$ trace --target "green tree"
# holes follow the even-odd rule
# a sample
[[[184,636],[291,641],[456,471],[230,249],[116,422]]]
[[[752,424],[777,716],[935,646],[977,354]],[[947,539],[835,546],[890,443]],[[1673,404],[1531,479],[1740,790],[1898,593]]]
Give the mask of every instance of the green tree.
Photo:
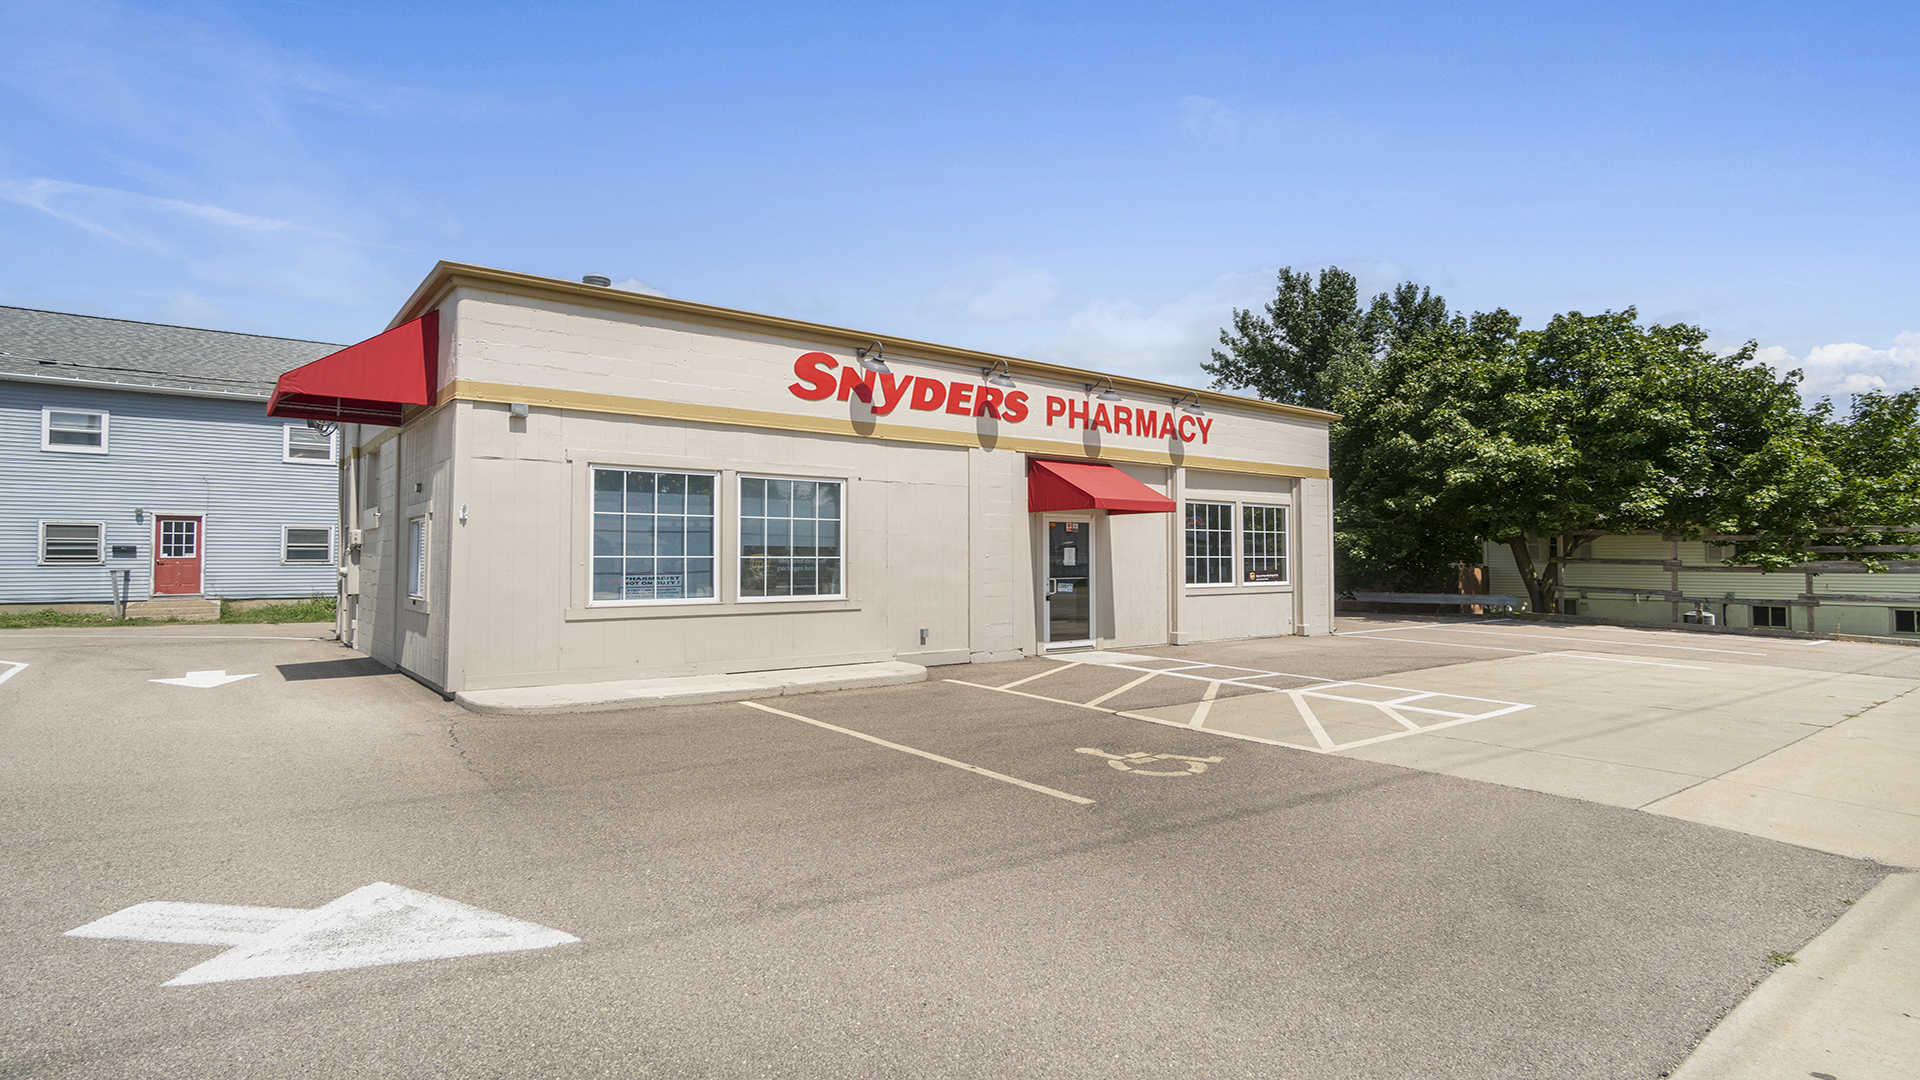
[[[1254,390],[1261,398],[1319,409],[1331,409],[1340,384],[1351,372],[1371,362],[1372,350],[1359,304],[1357,283],[1352,274],[1332,266],[1321,271],[1317,286],[1310,271],[1296,272],[1289,267],[1280,271],[1276,297],[1265,306],[1265,315],[1250,310],[1234,309],[1231,331],[1222,329],[1219,340],[1228,351],[1212,350],[1213,362],[1200,365],[1213,377],[1215,387]]]
[[[1595,316],[1558,315],[1541,331],[1521,331],[1518,319],[1501,310],[1422,331],[1345,385],[1334,407],[1344,415],[1333,432],[1339,552],[1348,578],[1419,588],[1456,562],[1477,561],[1481,538],[1509,545],[1535,611],[1555,611],[1566,560],[1596,535],[1647,530],[1699,535],[1738,489],[1737,469],[1782,430],[1801,422],[1795,376],[1778,379],[1767,368],[1750,366],[1753,345],[1723,358],[1704,349],[1705,332],[1690,326],[1641,326],[1632,308]],[[1548,557],[1537,565],[1531,557],[1528,538],[1549,539]]]
[[[1893,394],[1871,393],[1854,397],[1847,417],[1836,418],[1831,404],[1824,401],[1794,423],[1782,423],[1765,444],[1729,466],[1729,497],[1720,503],[1714,526],[1719,533],[1743,537],[1732,562],[1777,569],[1807,561],[1809,549],[1881,568],[1889,555],[1910,557],[1913,552],[1897,550],[1920,544],[1920,390]]]

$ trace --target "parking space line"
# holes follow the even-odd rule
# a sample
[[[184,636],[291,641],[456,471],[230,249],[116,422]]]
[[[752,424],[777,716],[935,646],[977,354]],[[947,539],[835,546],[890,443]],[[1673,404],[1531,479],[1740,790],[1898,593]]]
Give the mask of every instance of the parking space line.
[[[1673,645],[1650,642],[1629,641],[1620,639],[1592,639],[1547,635],[1519,633],[1508,633],[1439,626],[1427,626],[1419,632],[1444,632],[1485,636],[1593,643],[1697,652],[1718,653],[1734,655],[1767,656],[1765,652]]]
[[[1017,786],[1084,806],[1092,805],[1094,800],[1067,793],[922,750],[893,742],[868,734],[782,710],[753,701],[742,701],[745,706],[847,735],[885,747]]]
[[[1068,669],[1064,663],[1058,666],[1046,669],[1036,674],[1010,682],[999,688],[1004,689],[1022,685]]]
[[[1421,726],[1408,719],[1392,707],[1392,703],[1382,703],[1376,707],[1381,711],[1410,731],[1417,732],[1423,730]]]
[[[1157,672],[1150,672],[1113,690],[1099,696],[1085,703],[1089,705],[1097,705],[1136,687],[1154,678]]]
[[[1544,653],[1549,657],[1581,659],[1649,666],[1656,666],[1697,670],[1714,670],[1708,667],[1700,665],[1680,664],[1581,654],[1559,653]]]
[[[1302,694],[1296,691],[1286,693],[1292,700],[1299,714],[1323,751],[1335,749],[1335,745]]]
[[[0,665],[6,665],[9,670],[0,673],[0,683],[4,683],[20,671],[25,669],[29,665],[24,662],[18,662],[0,661]]]
[[[1192,728],[1202,728],[1220,688],[1220,682],[1210,683],[1204,692],[1189,723]]]
[[[1422,639],[1392,638],[1387,640],[1426,644],[1450,647],[1503,652],[1533,654],[1540,654],[1542,650],[1536,650],[1519,648],[1476,645],[1453,642],[1433,641]]]
[[[1192,666],[1255,672],[1251,675],[1227,679],[1209,679],[1177,670],[1149,669],[1123,663],[1101,663],[1097,666],[1143,672],[1142,677],[1088,702],[1071,701],[1011,688],[1030,681],[1031,677],[1001,687],[949,678],[947,682],[1120,717],[1201,731],[1214,735],[1319,753],[1330,753],[1530,710],[1532,705],[1437,691],[1429,691],[1347,680],[1314,680],[1310,686],[1289,688],[1273,687],[1242,680],[1279,676],[1308,679],[1313,677],[1226,665],[1198,664]],[[1267,694],[1284,695],[1293,706],[1294,714],[1318,744],[1308,745],[1205,726],[1222,685],[1240,686]],[[1102,703],[1158,674],[1204,681],[1207,685],[1192,714],[1184,721],[1107,708]],[[1405,730],[1345,743],[1335,743],[1308,702],[1308,697],[1369,707],[1384,714]],[[1496,707],[1472,714],[1417,703],[1438,700],[1478,703]],[[1393,696],[1383,699],[1333,693],[1346,688],[1390,691]],[[1409,712],[1444,718],[1438,722],[1423,724],[1406,716]],[[1086,663],[1066,658],[1058,658],[1061,669]]]

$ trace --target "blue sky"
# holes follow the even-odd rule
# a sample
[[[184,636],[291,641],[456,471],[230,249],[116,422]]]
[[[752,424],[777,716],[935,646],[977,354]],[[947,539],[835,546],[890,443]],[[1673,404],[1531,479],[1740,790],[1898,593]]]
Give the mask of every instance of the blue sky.
[[[1266,301],[1278,267],[1345,266],[1371,291],[1411,278],[1465,311],[1507,307],[1535,326],[1557,311],[1637,307],[1644,318],[1701,324],[1723,348],[1756,338],[1774,364],[1805,367],[1815,392],[1915,386],[1920,370],[1920,5],[1165,4],[375,4],[357,0],[155,4],[0,2],[0,303],[347,342],[377,333],[438,258],[570,278],[595,272],[677,297],[1188,383],[1233,309]]]

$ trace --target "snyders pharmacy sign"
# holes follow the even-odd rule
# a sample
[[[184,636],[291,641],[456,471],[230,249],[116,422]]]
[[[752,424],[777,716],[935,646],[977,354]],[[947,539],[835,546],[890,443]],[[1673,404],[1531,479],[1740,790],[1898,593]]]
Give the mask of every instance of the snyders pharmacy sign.
[[[860,399],[876,417],[887,415],[903,405],[909,410],[941,412],[964,417],[989,417],[1011,425],[1025,422],[1031,414],[1028,393],[1018,390],[1009,391],[987,384],[863,370],[855,364],[844,365],[825,352],[808,352],[797,358],[792,368],[798,381],[787,387],[794,396],[809,401]],[[1043,422],[1050,427],[1060,418],[1068,429],[1100,430],[1110,434],[1208,444],[1213,418],[1170,411],[1096,401],[1079,402],[1053,395],[1044,396]]]

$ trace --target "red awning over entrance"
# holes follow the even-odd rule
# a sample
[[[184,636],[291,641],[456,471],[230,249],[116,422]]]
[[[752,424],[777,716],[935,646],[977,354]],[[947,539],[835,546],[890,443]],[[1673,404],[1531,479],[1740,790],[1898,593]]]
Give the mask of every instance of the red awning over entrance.
[[[434,312],[281,375],[266,411],[273,417],[391,426],[400,424],[405,406],[433,404],[437,370],[439,311]]]
[[[1177,508],[1173,501],[1145,486],[1115,467],[1106,464],[1034,460],[1029,463],[1029,512],[1101,509],[1117,514],[1175,512]]]

